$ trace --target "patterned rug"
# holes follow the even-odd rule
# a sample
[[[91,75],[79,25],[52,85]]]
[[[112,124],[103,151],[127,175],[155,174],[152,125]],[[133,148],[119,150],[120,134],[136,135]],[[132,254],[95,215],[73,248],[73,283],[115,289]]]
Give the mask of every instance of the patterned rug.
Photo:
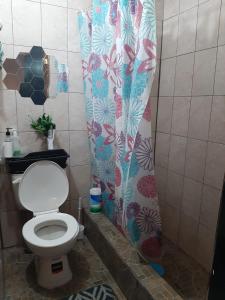
[[[74,295],[70,295],[69,297],[62,299],[65,300],[118,300],[118,299],[113,291],[111,287],[105,284],[101,284],[103,285],[98,285],[84,290],[79,292],[79,293]]]

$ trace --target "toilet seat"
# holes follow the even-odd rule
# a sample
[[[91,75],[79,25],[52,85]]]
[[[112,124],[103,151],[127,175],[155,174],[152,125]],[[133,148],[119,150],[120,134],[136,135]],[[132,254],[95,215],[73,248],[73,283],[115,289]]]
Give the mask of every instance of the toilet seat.
[[[56,247],[64,244],[76,237],[79,231],[79,226],[75,218],[67,214],[61,213],[48,213],[50,214],[40,215],[33,218],[24,224],[22,232],[24,239],[29,243],[35,246],[44,248],[51,247]],[[49,240],[40,238],[36,233],[36,229],[41,227],[41,225],[46,226],[51,226],[59,223],[60,222],[66,226],[66,232],[61,237],[54,239]]]
[[[24,208],[29,210],[33,212],[34,216],[48,213],[57,212],[59,207],[66,201],[69,191],[69,184],[67,176],[64,170],[57,164],[51,161],[38,161],[29,166],[25,171],[21,180],[19,184],[19,200],[21,204]]]

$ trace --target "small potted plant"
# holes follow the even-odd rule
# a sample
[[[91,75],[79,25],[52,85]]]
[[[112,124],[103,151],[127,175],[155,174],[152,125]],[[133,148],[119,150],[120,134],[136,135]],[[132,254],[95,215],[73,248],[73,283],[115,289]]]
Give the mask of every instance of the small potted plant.
[[[32,119],[31,122],[31,128],[32,128],[40,135],[42,135],[47,138],[48,148],[48,150],[52,150],[53,149],[53,145],[55,130],[56,127],[55,122],[54,124],[52,118],[50,115],[46,115],[45,112],[43,115],[39,117],[36,121]]]

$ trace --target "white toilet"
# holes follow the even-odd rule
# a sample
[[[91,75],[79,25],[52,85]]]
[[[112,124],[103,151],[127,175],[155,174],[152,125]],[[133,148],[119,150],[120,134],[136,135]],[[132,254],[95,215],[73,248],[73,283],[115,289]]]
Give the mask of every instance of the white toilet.
[[[18,191],[20,204],[26,209],[32,211],[34,217],[23,226],[22,233],[27,244],[35,255],[35,262],[38,284],[44,288],[51,289],[62,285],[71,280],[72,276],[67,257],[67,254],[71,249],[79,232],[79,225],[75,218],[67,214],[59,212],[59,207],[64,203],[67,198],[69,190],[69,184],[65,171],[58,165],[51,161],[39,161],[29,166],[24,173],[19,183],[19,187]]]

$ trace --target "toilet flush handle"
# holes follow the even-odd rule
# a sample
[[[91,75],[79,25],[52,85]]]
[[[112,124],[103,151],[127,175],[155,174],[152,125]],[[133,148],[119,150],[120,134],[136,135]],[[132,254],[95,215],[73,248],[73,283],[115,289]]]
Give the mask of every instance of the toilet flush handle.
[[[11,182],[14,184],[16,184],[20,183],[21,179],[22,178],[17,178]]]

